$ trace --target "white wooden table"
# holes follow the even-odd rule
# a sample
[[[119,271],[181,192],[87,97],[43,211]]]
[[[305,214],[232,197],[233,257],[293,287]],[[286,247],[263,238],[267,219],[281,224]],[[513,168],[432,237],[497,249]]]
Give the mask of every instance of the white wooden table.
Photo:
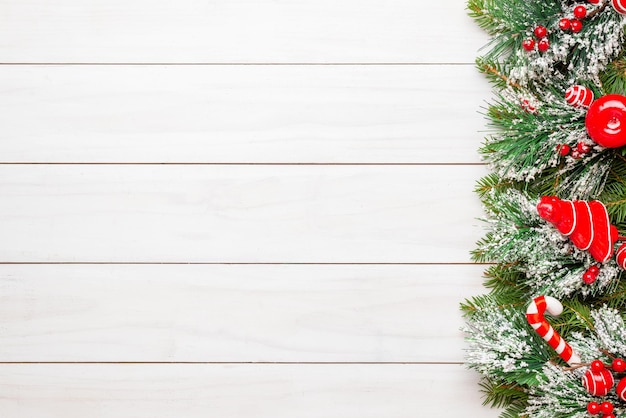
[[[472,192],[476,180],[486,172],[477,154],[485,124],[478,111],[489,95],[489,86],[471,65],[486,37],[465,14],[465,1],[365,0],[58,0],[0,0],[0,383],[1,417],[217,417],[221,418],[336,417],[496,417],[498,412],[481,407],[477,375],[464,369],[459,301],[481,292],[481,266],[471,265],[468,253],[482,233],[480,205]]]

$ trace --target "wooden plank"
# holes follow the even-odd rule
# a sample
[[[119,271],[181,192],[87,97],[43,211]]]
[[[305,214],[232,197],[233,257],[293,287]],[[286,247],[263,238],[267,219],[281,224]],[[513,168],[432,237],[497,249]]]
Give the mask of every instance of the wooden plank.
[[[435,416],[464,416],[497,417],[497,411],[482,407],[475,374],[457,365],[183,365],[131,365],[99,364],[49,365],[5,365],[0,365],[1,382],[0,412],[4,416],[59,417],[96,416],[100,418],[131,416],[135,418],[172,417],[270,418],[295,416],[304,418],[325,417],[360,418]]]
[[[425,4],[409,0],[293,0],[288,2],[231,0],[227,1],[163,0],[85,0],[78,3],[72,0],[60,0],[52,3],[41,0],[3,2],[0,17],[0,59],[4,63],[43,62],[51,63],[84,62],[183,63],[194,62],[227,63],[362,62],[473,62],[477,50],[486,43],[487,37],[466,15],[464,0],[444,0]]]
[[[488,93],[487,81],[471,66],[428,66],[410,67],[368,66],[364,67],[292,66],[229,66],[207,67],[186,66],[8,67],[0,67],[0,162],[72,162],[329,163],[456,163],[479,162],[477,150],[482,139],[484,120],[477,112]]]
[[[463,358],[462,320],[458,308],[460,300],[484,292],[481,286],[483,266],[469,265],[367,266],[299,265],[0,265],[0,362],[54,361],[115,362],[141,361],[168,362],[462,362]]]
[[[481,214],[480,204],[472,191],[475,180],[486,172],[483,166],[275,166],[101,165],[0,165],[0,229],[7,238],[0,243],[0,262],[230,262],[327,263],[440,263],[469,261],[469,251],[482,234],[482,224],[476,220]]]

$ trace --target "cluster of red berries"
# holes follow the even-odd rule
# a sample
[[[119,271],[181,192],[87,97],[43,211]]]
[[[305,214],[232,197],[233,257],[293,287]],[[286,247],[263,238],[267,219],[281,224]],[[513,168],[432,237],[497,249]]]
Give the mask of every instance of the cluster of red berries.
[[[591,265],[583,275],[583,281],[584,283],[589,285],[595,282],[599,274],[600,270],[598,266],[596,265]]]
[[[570,155],[573,159],[579,159],[583,157],[583,156],[591,151],[591,146],[583,142],[579,142],[576,146],[576,148],[572,150],[572,147],[566,144],[562,144],[557,147],[558,154],[562,156],[566,156]]]
[[[558,23],[560,29],[564,31],[570,31],[577,33],[581,31],[583,27],[582,21],[587,15],[587,10],[585,6],[579,5],[574,8],[573,13],[574,17],[573,19],[563,18]]]
[[[598,403],[593,401],[588,403],[587,407],[587,411],[592,415],[603,414],[603,418],[615,418],[615,415],[613,414],[614,406],[611,402],[606,402]]]
[[[539,25],[533,30],[534,36],[539,40],[535,43],[535,39],[531,38],[526,39],[522,42],[522,46],[526,51],[530,51],[534,50],[536,46],[539,51],[544,52],[549,49],[550,43],[547,37],[548,33],[547,28],[544,26]]]

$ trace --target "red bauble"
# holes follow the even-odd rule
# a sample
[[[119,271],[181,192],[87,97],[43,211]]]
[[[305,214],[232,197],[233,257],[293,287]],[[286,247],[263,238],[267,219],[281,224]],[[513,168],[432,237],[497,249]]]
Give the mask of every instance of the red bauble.
[[[570,146],[566,144],[563,144],[558,147],[558,151],[561,156],[567,156],[571,152],[571,148]]]
[[[626,401],[626,378],[622,378],[618,383],[616,389],[616,393],[619,398],[624,401]]]
[[[614,372],[621,373],[625,371],[626,371],[626,361],[620,358],[615,358],[612,362],[611,366]]]
[[[591,151],[591,147],[587,144],[583,142],[579,142],[577,145],[577,148],[576,148],[579,153],[584,154],[588,153]]]
[[[600,405],[600,410],[606,417],[606,414],[610,414],[613,412],[614,408],[613,404],[609,402],[602,402]]]
[[[597,277],[598,276],[591,273],[588,271],[586,271],[583,275],[583,277],[582,278],[584,283],[589,285],[594,283],[596,281]]]
[[[569,30],[571,26],[570,24],[570,20],[566,18],[561,18],[563,19],[560,19],[558,24],[560,29],[564,31],[565,31]]]
[[[594,97],[592,90],[587,87],[580,85],[573,85],[566,90],[565,95],[566,102],[571,105],[577,107],[589,107],[593,101]]]
[[[596,276],[599,274],[600,270],[599,266],[593,265],[589,267],[587,271],[588,271]]]
[[[534,40],[529,38],[529,39],[524,40],[522,43],[522,47],[527,51],[531,51],[533,50],[535,46],[535,42]]]
[[[624,0],[611,0],[611,3],[613,7],[618,13],[622,14],[626,14],[626,1]]]
[[[571,21],[570,19],[570,25],[572,32],[573,32],[577,33],[581,31],[583,27],[583,25],[581,21],[576,19],[572,19]]]
[[[605,369],[605,366],[603,362],[599,360],[595,360],[591,362],[590,366],[592,371],[595,372],[600,372]]]
[[[587,410],[591,415],[595,415],[599,414],[600,410],[600,405],[596,402],[589,402],[587,406]]]
[[[577,6],[576,6],[573,11],[574,16],[579,19],[583,19],[585,18],[587,14],[587,10],[585,6],[581,5]]]
[[[623,243],[618,249],[616,255],[616,261],[619,267],[626,270],[626,243]]]
[[[583,386],[587,392],[594,396],[606,396],[614,384],[614,379],[612,373],[608,370],[604,369],[600,371],[595,372],[590,369],[585,372],[585,373],[582,379]]]
[[[534,35],[538,38],[540,39],[545,37],[547,34],[547,28],[544,26],[540,26],[542,25],[538,26],[534,29]]]
[[[626,145],[626,96],[615,94],[611,94],[600,97],[591,104],[587,113],[585,122],[588,134],[595,142],[604,147],[609,148],[618,148]]]
[[[617,228],[610,224],[607,208],[600,201],[576,201],[562,200],[553,196],[543,196],[537,206],[540,217],[551,223],[563,234],[568,237],[577,248],[588,251],[596,261],[603,263],[609,260],[613,254],[613,247],[618,238]]]
[[[550,44],[549,40],[547,38],[543,38],[538,42],[537,46],[538,50],[542,52],[546,52],[549,48]]]

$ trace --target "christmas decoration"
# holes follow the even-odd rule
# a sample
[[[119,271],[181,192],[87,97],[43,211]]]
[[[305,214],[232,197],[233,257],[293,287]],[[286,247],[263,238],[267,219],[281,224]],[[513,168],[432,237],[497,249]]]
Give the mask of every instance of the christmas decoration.
[[[580,85],[574,85],[567,89],[565,93],[565,97],[568,104],[575,106],[589,107],[593,101],[594,97],[593,92],[588,88],[584,86]]]
[[[616,261],[619,266],[623,269],[626,270],[626,243],[623,243],[618,249],[616,253]]]
[[[613,253],[613,246],[618,238],[618,232],[615,226],[611,225],[606,207],[600,201],[576,201],[562,200],[553,196],[543,196],[537,207],[538,212],[541,217],[554,225],[563,234],[569,237],[576,247],[583,250],[588,250],[595,260],[601,263],[608,261]]]
[[[478,181],[476,191],[484,209],[485,232],[472,252],[474,262],[489,263],[484,274],[487,293],[467,300],[461,305],[466,321],[464,331],[467,338],[466,364],[481,375],[486,404],[503,409],[501,418],[541,418],[626,417],[626,237],[626,142],[622,121],[626,105],[625,0],[564,1],[560,0],[468,0],[469,13],[492,39],[475,64],[491,83],[495,92],[484,112],[490,129],[480,150],[490,173]]]
[[[561,314],[563,310],[562,304],[555,298],[548,296],[539,296],[533,300],[527,309],[526,315],[529,323],[532,327],[559,355],[563,360],[569,364],[576,364],[580,363],[580,359],[578,355],[574,353],[570,345],[556,332],[545,318],[543,313],[547,312],[553,316],[557,316]],[[590,381],[596,382],[595,375]],[[594,384],[594,388],[597,386]]]
[[[626,145],[626,96],[612,94],[601,97],[592,103],[588,110],[585,122],[589,135],[595,142],[604,147],[611,148],[617,148]]]
[[[611,0],[611,3],[615,11],[616,11],[621,14],[626,14],[626,2],[623,0]]]
[[[614,379],[612,373],[604,367],[604,365],[599,361],[594,361],[591,366],[591,368],[586,371],[582,379],[582,383],[586,391],[593,396],[600,397],[607,395],[614,385]],[[600,404],[600,411],[604,412],[602,406]]]

